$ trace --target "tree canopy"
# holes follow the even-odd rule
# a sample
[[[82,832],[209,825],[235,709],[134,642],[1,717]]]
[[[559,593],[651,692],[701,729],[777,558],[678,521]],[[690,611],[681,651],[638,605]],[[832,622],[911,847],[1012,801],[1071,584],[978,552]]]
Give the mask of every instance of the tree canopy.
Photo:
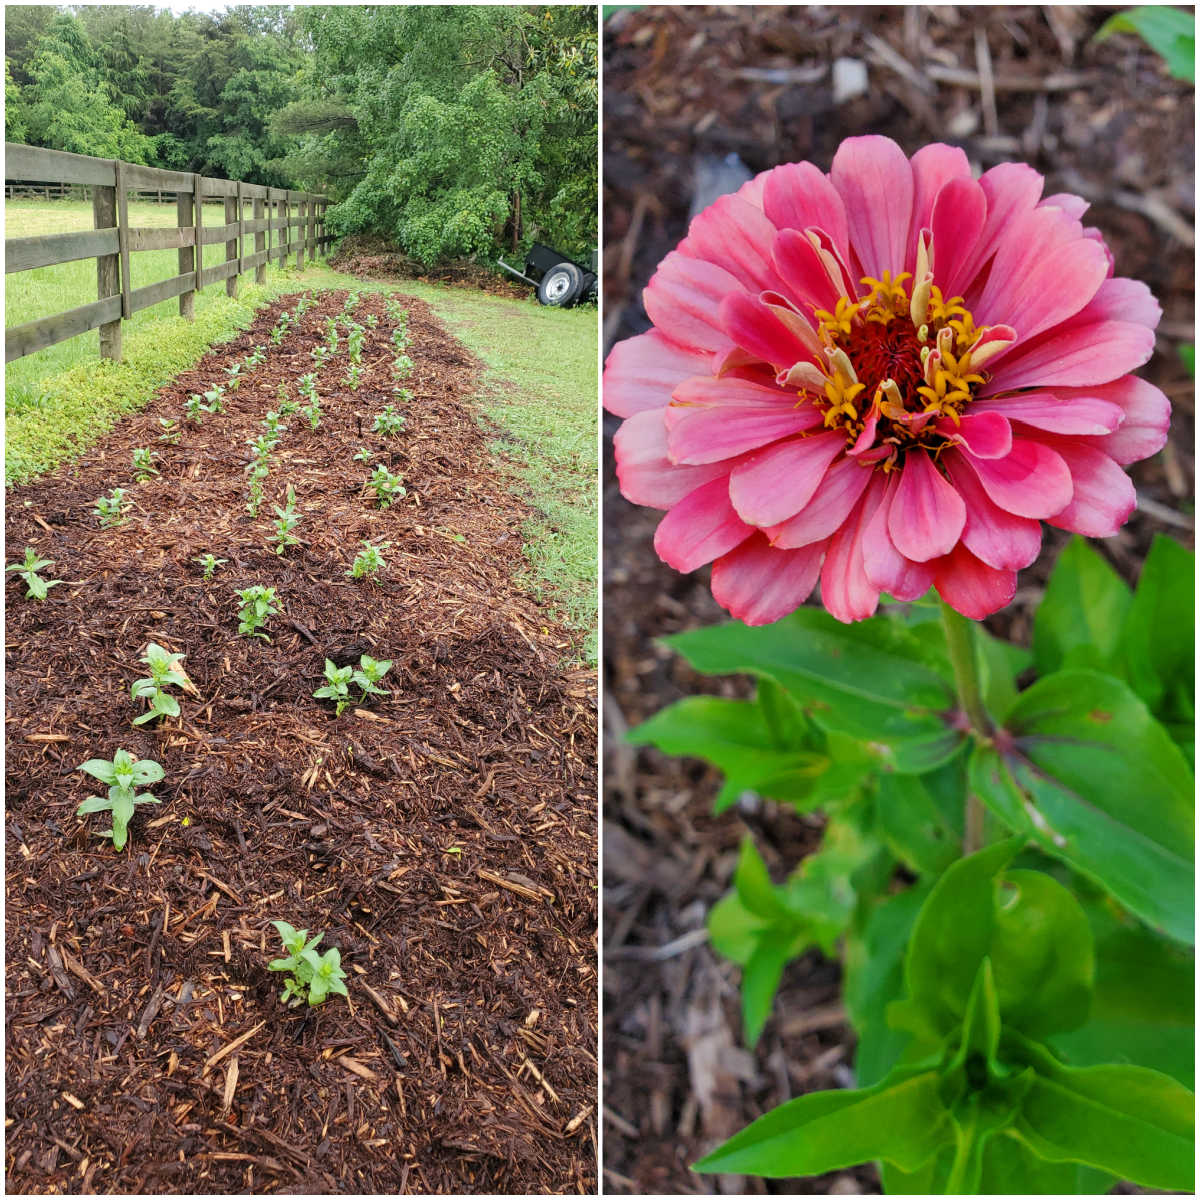
[[[51,148],[324,193],[336,201],[329,218],[335,231],[384,233],[426,266],[463,255],[491,259],[501,248],[518,252],[535,240],[549,241],[567,254],[586,256],[597,237],[597,9],[589,6],[238,6],[220,14],[174,13],[146,6],[83,5],[63,8],[6,6],[6,138]]]

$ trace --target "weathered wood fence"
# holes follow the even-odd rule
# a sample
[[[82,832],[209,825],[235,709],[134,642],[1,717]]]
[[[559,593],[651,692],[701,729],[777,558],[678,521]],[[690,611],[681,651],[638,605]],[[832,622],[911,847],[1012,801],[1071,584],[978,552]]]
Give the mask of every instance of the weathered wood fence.
[[[326,196],[275,188],[5,143],[5,179],[16,186],[22,180],[88,186],[92,192],[93,230],[5,239],[5,274],[88,258],[97,259],[97,301],[6,329],[6,363],[93,329],[98,329],[101,357],[121,359],[122,321],[139,311],[178,296],[180,316],[193,318],[194,295],[205,286],[225,280],[226,295],[237,296],[237,276],[253,268],[256,282],[264,282],[267,263],[283,266],[294,252],[298,269],[331,244],[325,226]],[[130,228],[128,216],[128,194],[148,190],[176,194],[177,222],[174,228]],[[130,283],[130,255],[135,252],[178,248],[178,275],[134,290]],[[211,225],[205,222],[204,201],[210,197],[224,200],[223,222]],[[225,262],[212,268],[203,266],[203,246],[225,243]],[[253,235],[253,253],[245,253],[245,239]],[[251,219],[246,219],[246,205],[252,206]]]

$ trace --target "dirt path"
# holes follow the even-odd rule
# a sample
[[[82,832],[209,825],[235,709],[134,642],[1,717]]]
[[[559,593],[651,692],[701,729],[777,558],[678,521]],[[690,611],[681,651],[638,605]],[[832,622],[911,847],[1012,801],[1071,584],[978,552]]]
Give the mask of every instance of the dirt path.
[[[469,404],[479,367],[419,301],[406,298],[414,366],[405,432],[386,441],[371,432],[372,417],[390,400],[391,332],[382,297],[366,293],[354,317],[378,316],[366,339],[360,390],[344,387],[345,349],[317,376],[323,416],[316,431],[297,413],[274,456],[259,520],[245,513],[247,447],[284,382],[292,399],[328,316],[340,313],[345,293],[324,293],[277,349],[268,334],[291,297],[260,312],[250,331],[214,351],[69,468],[8,494],[7,562],[33,544],[63,582],[39,605],[11,575],[7,587],[7,1189],[16,1192],[580,1192],[595,1188],[595,677],[559,667],[570,641],[512,581],[526,508],[507,491]],[[97,836],[105,817],[74,815],[91,784],[76,766],[121,748],[163,764],[159,806],[139,806],[123,855]],[[285,1010],[267,963],[279,950],[271,919],[309,929],[340,949],[350,995],[313,1009]],[[182,696],[182,717],[132,728],[144,706],[128,694],[149,640],[181,653],[199,697]],[[355,662],[362,652],[392,660],[388,695],[340,716],[313,695],[327,659]],[[188,394],[211,386],[258,342],[268,357],[200,428],[187,425],[177,446],[157,442],[160,416],[179,417]],[[283,611],[269,623],[270,643],[237,635],[235,588],[275,586]],[[404,478],[408,497],[384,511],[373,507],[359,446]],[[268,545],[271,511],[294,486],[303,542],[280,559]],[[365,538],[390,541],[382,585],[345,577]],[[134,504],[125,526],[101,531],[92,504],[118,484]],[[132,484],[131,450],[155,447],[161,476]],[[209,552],[230,561],[207,583],[192,558]]]

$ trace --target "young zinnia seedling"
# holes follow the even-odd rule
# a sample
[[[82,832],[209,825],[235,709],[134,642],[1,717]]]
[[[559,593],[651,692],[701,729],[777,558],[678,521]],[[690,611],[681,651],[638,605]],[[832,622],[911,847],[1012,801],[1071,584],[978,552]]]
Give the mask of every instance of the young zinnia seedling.
[[[365,447],[360,447],[353,456],[353,460],[369,464],[373,456],[373,452]]]
[[[348,577],[355,579],[368,579],[374,582],[379,583],[377,575],[387,567],[382,552],[390,547],[391,542],[383,542],[378,547],[364,540],[362,544],[364,548],[357,553],[350,570],[346,573]]]
[[[238,631],[241,635],[260,637],[270,642],[269,636],[260,629],[270,618],[279,612],[275,588],[261,585],[254,585],[236,593],[242,605],[238,613],[239,619]]]
[[[375,329],[378,324],[378,317],[374,314],[370,314],[365,317],[366,326],[371,329]]]
[[[313,692],[314,698],[332,699],[336,706],[336,715],[340,716],[351,701],[349,689],[354,677],[354,670],[352,666],[338,667],[330,660],[326,658],[324,676],[327,683]]]
[[[96,500],[95,505],[101,527],[105,528],[119,526],[124,522],[124,515],[128,506],[124,498],[124,489],[117,487],[109,496],[102,496]]]
[[[156,452],[148,448],[135,448],[132,452],[132,463],[136,482],[144,482],[159,474],[158,469],[153,465],[153,461],[157,456]]]
[[[232,390],[236,391],[240,385],[242,372],[244,368],[245,364],[240,362],[235,362],[224,369],[228,379],[228,384]]]
[[[188,398],[184,406],[185,417],[197,425],[202,424],[204,415],[209,412],[202,396],[193,392]]]
[[[326,345],[317,345],[312,349],[311,356],[318,370],[324,367],[332,355]]]
[[[89,760],[77,768],[109,785],[108,797],[91,796],[77,807],[77,815],[108,811],[112,813],[112,827],[101,832],[99,836],[112,838],[114,848],[121,851],[126,845],[128,826],[137,804],[160,803],[158,798],[148,794],[136,795],[137,787],[158,783],[164,776],[163,768],[157,763],[147,759],[135,761],[130,753],[118,748],[112,761],[97,759]]]
[[[274,510],[277,515],[275,522],[275,554],[282,556],[288,547],[299,544],[299,539],[294,536],[292,531],[302,518],[295,508],[295,496],[293,487],[288,484],[284,507],[275,506]]]
[[[393,660],[377,660],[368,655],[362,655],[357,669],[351,666],[338,667],[329,659],[325,659],[325,674],[326,684],[312,693],[314,697],[334,700],[338,717],[353,702],[349,690],[352,684],[359,688],[358,703],[364,703],[369,695],[391,695],[390,691],[376,686],[391,667]]]
[[[393,375],[398,379],[402,380],[406,378],[411,374],[414,367],[412,359],[404,353],[395,358],[392,367]]]
[[[405,424],[405,416],[395,410],[394,405],[388,405],[376,416],[371,430],[386,436],[396,435],[403,431]]]
[[[181,435],[181,431],[177,421],[167,418],[159,418],[159,423],[162,428],[163,432],[158,436],[158,440],[167,444],[172,445],[178,444]]]
[[[357,363],[352,363],[348,368],[343,381],[352,391],[357,391],[362,375],[362,369]]]
[[[225,564],[228,560],[215,557],[211,552],[204,555],[193,559],[193,561],[200,565],[203,570],[203,577],[205,581],[211,581],[218,566]]]
[[[141,659],[149,668],[151,676],[134,681],[131,688],[132,699],[147,698],[151,707],[147,712],[133,721],[134,726],[152,721],[162,716],[178,716],[180,712],[179,702],[164,690],[167,685],[185,686],[188,681],[178,668],[185,655],[169,652],[155,642],[149,642]]]
[[[354,672],[353,680],[360,688],[362,693],[361,700],[365,701],[368,695],[391,695],[390,691],[374,686],[386,675],[392,664],[392,660],[377,660],[364,653],[360,658],[359,669]]]
[[[223,413],[223,399],[225,394],[224,385],[217,385],[204,392],[204,397],[207,402],[207,411],[216,414]],[[234,378],[231,385],[235,391],[238,385],[238,379]]]
[[[265,361],[266,354],[265,347],[258,343],[254,348],[252,353],[246,358],[246,366],[251,369],[256,367]]]
[[[397,385],[392,387],[392,393],[398,403],[407,403],[412,400],[413,394],[411,390],[401,386]]]
[[[340,966],[340,951],[332,946],[319,956],[315,948],[323,940],[324,934],[318,934],[309,940],[307,930],[297,930],[285,921],[272,921],[279,935],[287,957],[273,960],[267,965],[271,971],[291,972],[291,978],[285,980],[280,997],[290,1008],[305,1002],[310,1006],[320,1005],[330,994],[348,996],[344,981],[345,973]]]
[[[6,572],[17,572],[28,588],[25,597],[40,600],[46,599],[49,587],[57,586],[61,581],[55,580],[43,580],[36,572],[54,564],[54,560],[40,559],[33,547],[26,547],[24,562],[6,566]]]
[[[317,385],[315,373],[308,373],[299,377],[298,384],[298,388],[301,395],[307,398],[311,401],[317,399]]]
[[[299,410],[302,416],[309,421],[311,429],[316,430],[320,424],[321,414],[321,409],[319,403],[315,397],[308,405]]]
[[[387,508],[393,503],[407,494],[402,482],[402,477],[391,473],[380,463],[375,469],[367,485],[375,494],[378,507]]]

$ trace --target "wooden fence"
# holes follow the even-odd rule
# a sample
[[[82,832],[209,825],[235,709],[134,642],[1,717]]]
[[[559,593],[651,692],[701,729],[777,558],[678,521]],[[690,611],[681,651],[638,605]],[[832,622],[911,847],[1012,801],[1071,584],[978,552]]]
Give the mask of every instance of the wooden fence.
[[[267,263],[286,265],[289,254],[295,253],[298,268],[332,243],[325,227],[326,196],[274,188],[5,143],[5,178],[15,186],[33,179],[43,188],[48,184],[85,185],[92,191],[93,230],[5,239],[5,274],[88,258],[97,259],[97,301],[6,329],[6,363],[93,329],[98,329],[101,357],[121,359],[122,322],[136,312],[178,296],[180,315],[192,320],[195,292],[224,279],[227,296],[237,296],[237,276],[254,268],[256,282],[264,282]],[[131,229],[128,218],[128,194],[147,190],[176,194],[176,227]],[[178,248],[178,275],[134,290],[130,283],[130,255],[138,251]],[[225,262],[216,267],[203,267],[203,246],[225,243]],[[203,200],[215,197],[224,201],[223,222],[206,224]],[[253,234],[254,252],[246,255],[243,240]],[[246,205],[252,206],[251,219],[246,219]]]

